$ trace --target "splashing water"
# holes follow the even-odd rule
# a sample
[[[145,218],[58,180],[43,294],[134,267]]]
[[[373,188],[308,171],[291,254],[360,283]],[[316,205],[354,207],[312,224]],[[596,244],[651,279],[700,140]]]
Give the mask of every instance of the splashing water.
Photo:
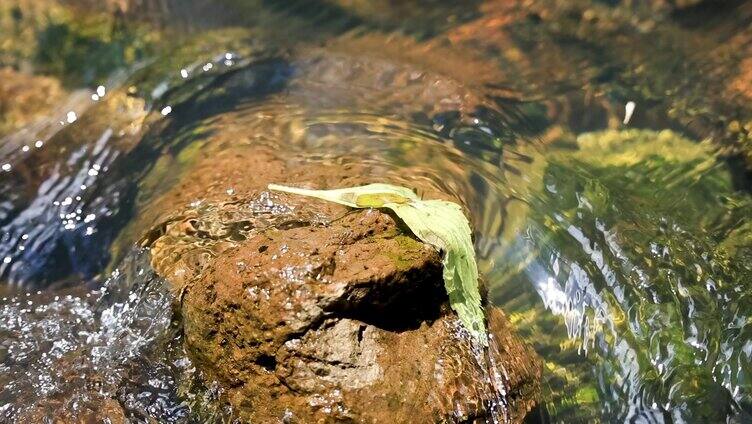
[[[98,291],[51,296],[40,292],[34,295],[27,293],[3,299],[2,314],[4,318],[0,328],[3,339],[2,390],[0,394],[5,404],[2,414],[4,420],[41,420],[47,418],[94,415],[107,405],[108,399],[117,397],[133,407],[139,407],[156,418],[178,418],[187,414],[187,407],[176,400],[167,384],[177,373],[189,371],[191,364],[185,357],[171,363],[163,354],[176,339],[176,331],[171,326],[172,317],[171,304],[173,298],[163,281],[150,270],[145,252],[133,252]],[[149,368],[139,370],[138,363],[149,363]],[[154,349],[161,353],[154,358]]]

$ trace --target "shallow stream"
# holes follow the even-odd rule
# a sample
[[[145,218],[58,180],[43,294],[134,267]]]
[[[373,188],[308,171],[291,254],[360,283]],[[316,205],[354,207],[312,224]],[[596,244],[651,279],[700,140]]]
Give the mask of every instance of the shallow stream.
[[[65,2],[8,0],[0,10],[0,140],[0,422],[13,422],[102,409],[101,399],[115,399],[134,422],[192,422],[233,416],[217,402],[217,388],[202,381],[184,350],[169,307],[173,296],[135,245],[154,201],[185,178],[198,158],[217,157],[216,169],[223,169],[222,151],[260,145],[315,163],[368,163],[375,178],[409,186],[418,179],[452,195],[470,210],[479,264],[490,302],[502,307],[518,330],[544,360],[543,402],[529,417],[530,422],[749,422],[752,418],[752,137],[752,8],[749,3],[576,1],[413,2],[297,0],[112,2],[95,6],[76,0]],[[219,181],[217,193],[233,192]]]

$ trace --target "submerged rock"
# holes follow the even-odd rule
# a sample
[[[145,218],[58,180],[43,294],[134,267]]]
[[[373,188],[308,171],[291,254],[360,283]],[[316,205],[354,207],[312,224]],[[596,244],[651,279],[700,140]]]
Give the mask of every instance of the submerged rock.
[[[0,137],[5,135],[49,114],[57,102],[61,100],[65,93],[58,80],[50,77],[32,75],[20,72],[7,67],[0,68]]]
[[[224,394],[222,398],[240,419],[255,422],[448,422],[498,418],[520,421],[535,404],[541,370],[534,352],[515,335],[502,311],[490,307],[488,315],[492,348],[485,350],[474,346],[449,306],[442,279],[440,254],[417,240],[389,214],[378,210],[351,211],[341,206],[302,197],[271,194],[263,189],[270,182],[293,184],[308,180],[325,187],[361,184],[368,173],[366,166],[308,165],[293,158],[280,159],[266,149],[248,147],[224,150],[226,160],[213,163],[217,172],[232,180],[235,169],[254,169],[253,176],[245,172],[224,195],[199,192],[210,186],[201,182],[213,172],[185,174],[182,190],[166,193],[155,202],[157,208],[196,196],[206,200],[168,218],[142,241],[152,249],[153,265],[178,291],[186,345],[206,377],[219,382]],[[207,158],[192,164],[195,171],[212,162]],[[429,193],[435,188],[421,187]]]

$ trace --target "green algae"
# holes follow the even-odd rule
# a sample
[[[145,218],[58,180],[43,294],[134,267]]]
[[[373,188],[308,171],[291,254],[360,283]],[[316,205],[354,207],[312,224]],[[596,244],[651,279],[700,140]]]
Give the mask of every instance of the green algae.
[[[422,246],[422,243],[412,237],[405,234],[400,234],[393,237],[389,237],[390,239],[396,241],[400,248],[394,252],[411,252],[419,250]],[[415,256],[407,256],[397,253],[391,253],[388,251],[384,253],[393,263],[398,271],[405,271],[411,269],[415,262]]]

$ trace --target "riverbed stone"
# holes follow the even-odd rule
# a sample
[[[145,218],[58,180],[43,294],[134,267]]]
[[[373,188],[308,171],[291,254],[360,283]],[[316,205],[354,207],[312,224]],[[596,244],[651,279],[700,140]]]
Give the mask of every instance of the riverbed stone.
[[[441,275],[441,263],[438,252],[414,239],[387,214],[372,210],[354,212],[326,225],[295,225],[269,228],[217,256],[190,285],[181,305],[187,344],[200,363],[225,385],[229,401],[243,418],[261,423],[294,416],[299,422],[434,422],[508,416],[518,421],[532,404],[539,375],[534,355],[511,331],[504,315],[496,308],[489,311],[492,334],[504,340],[492,344],[491,352],[474,347],[448,305]]]
[[[7,67],[1,67],[0,72],[0,137],[7,134],[44,117],[51,112],[56,103],[60,101],[65,94],[59,81],[54,78],[45,76],[39,76],[21,72]]]
[[[237,147],[224,150],[222,160],[197,159],[192,169],[176,187],[182,188],[157,199],[154,207],[182,204],[194,196],[204,200],[168,217],[143,238],[142,244],[151,248],[153,267],[170,282],[179,300],[186,347],[207,381],[218,381],[224,401],[243,422],[473,422],[496,418],[519,422],[537,402],[541,365],[533,350],[517,336],[502,310],[488,306],[490,349],[476,347],[450,307],[443,285],[440,253],[415,238],[392,214],[378,210],[355,210],[314,199],[266,191],[269,182],[319,188],[350,186],[369,182],[367,165],[309,164],[288,155],[284,160],[264,148]],[[224,176],[221,185],[233,190],[220,193],[210,182],[214,174]],[[435,187],[424,186],[420,192],[435,192]]]

